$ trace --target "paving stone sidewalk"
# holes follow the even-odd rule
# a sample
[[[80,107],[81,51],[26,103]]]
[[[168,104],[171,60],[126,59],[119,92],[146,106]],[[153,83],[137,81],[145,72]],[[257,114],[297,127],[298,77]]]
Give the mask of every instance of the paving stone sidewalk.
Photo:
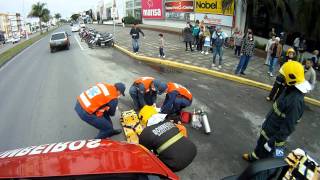
[[[191,51],[185,51],[185,44],[182,37],[178,35],[167,33],[161,33],[164,34],[165,44],[164,50],[166,57],[165,59],[187,64],[198,66],[206,68],[211,68],[213,55],[211,52],[207,55],[202,54],[198,51],[189,52]],[[271,77],[267,74],[268,70],[268,66],[264,65],[265,59],[255,56],[253,56],[250,61],[246,71],[245,70],[246,75],[241,75],[243,77],[268,84],[272,85],[275,80],[275,76]],[[145,38],[140,37],[139,44],[140,45],[139,54],[142,55],[152,57],[158,57],[159,53],[159,32],[151,30],[142,30],[145,34]],[[235,56],[233,49],[224,49],[223,58],[223,62],[222,69],[212,69],[227,73],[233,74],[237,65],[239,61],[239,57]],[[131,35],[129,35],[130,29],[129,27],[122,27],[116,26],[115,30],[116,43],[120,46],[132,51]],[[92,25],[96,30],[104,32],[113,32],[113,26],[107,25]],[[308,96],[316,99],[320,99],[320,89],[318,85]],[[217,56],[216,60],[218,61],[219,57]],[[279,68],[277,66],[277,71]]]

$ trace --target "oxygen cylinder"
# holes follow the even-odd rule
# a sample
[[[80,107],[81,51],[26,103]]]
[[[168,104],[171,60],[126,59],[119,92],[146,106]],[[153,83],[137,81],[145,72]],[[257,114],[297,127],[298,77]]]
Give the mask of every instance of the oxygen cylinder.
[[[200,114],[204,128],[206,134],[210,134],[211,132],[211,130],[209,122],[207,117],[207,113],[204,111],[202,109]]]

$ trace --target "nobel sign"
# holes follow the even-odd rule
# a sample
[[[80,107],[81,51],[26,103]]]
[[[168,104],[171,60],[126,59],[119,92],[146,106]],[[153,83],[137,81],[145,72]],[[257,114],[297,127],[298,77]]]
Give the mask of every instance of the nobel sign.
[[[201,13],[216,14],[227,15],[232,16],[234,12],[234,3],[233,1],[229,8],[225,9],[225,11],[223,11],[222,6],[222,0],[195,0],[195,12],[197,13]]]

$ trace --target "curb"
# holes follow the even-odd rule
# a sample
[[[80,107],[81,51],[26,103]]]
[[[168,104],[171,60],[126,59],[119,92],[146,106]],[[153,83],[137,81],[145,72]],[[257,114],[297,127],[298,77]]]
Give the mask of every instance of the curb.
[[[243,84],[255,87],[265,90],[270,91],[272,88],[272,86],[263,83],[248,79],[233,75],[213,70],[209,70],[209,69],[191,65],[161,59],[157,58],[149,57],[145,56],[137,55],[122,47],[117,45],[114,45],[114,47],[122,52],[135,59],[142,61],[148,62],[155,63],[167,66],[181,69],[185,70],[189,70],[195,72],[212,76],[228,80],[242,84]],[[320,101],[312,98],[306,97],[305,96],[305,101],[310,104],[320,107]]]

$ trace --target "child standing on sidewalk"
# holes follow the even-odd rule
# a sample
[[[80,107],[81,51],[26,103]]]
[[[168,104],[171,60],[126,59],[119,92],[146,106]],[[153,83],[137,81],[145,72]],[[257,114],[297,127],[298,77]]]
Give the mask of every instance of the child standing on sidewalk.
[[[209,54],[209,50],[211,45],[211,37],[210,32],[208,28],[207,27],[204,33],[204,50],[200,53],[204,54],[204,52],[207,56]]]
[[[164,49],[164,41],[163,34],[160,33],[159,35],[160,39],[159,56],[160,57],[165,58]]]

